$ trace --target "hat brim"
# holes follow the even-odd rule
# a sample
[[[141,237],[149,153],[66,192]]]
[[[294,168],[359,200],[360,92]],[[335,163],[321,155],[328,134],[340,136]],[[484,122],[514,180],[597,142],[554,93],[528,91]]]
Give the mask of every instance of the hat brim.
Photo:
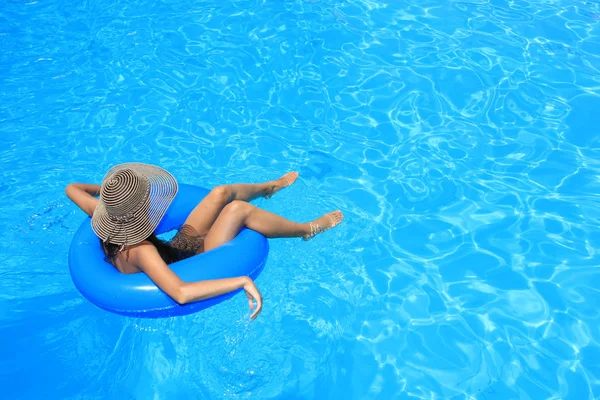
[[[92,228],[98,237],[105,242],[120,245],[135,245],[145,240],[154,232],[178,192],[178,184],[172,174],[162,168],[152,165],[140,163],[125,163],[113,167],[106,175],[103,180],[103,185],[117,172],[124,169],[130,169],[148,180],[149,194],[145,202],[125,221],[117,222],[109,215],[101,197],[99,202],[92,216]]]

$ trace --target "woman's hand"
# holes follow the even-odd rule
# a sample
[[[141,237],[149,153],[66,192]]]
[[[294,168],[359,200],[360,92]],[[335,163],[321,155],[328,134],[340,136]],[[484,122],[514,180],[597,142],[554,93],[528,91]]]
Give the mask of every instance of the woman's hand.
[[[253,281],[248,277],[247,280],[243,287],[248,299],[249,308],[254,311],[250,318],[254,320],[259,313],[261,312],[262,308],[262,296]],[[256,310],[255,308],[254,301],[256,301]]]

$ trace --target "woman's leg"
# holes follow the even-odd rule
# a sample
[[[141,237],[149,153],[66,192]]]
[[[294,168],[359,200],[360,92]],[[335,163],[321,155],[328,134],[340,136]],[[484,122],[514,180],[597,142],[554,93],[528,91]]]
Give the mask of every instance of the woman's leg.
[[[270,238],[295,237],[301,237],[308,239],[315,235],[338,225],[343,219],[342,213],[338,211],[328,213],[309,223],[297,223],[256,207],[251,204],[241,201],[233,201],[224,208],[207,234],[204,243],[204,250],[208,251],[225,243],[234,238],[239,232],[244,227],[257,231]]]
[[[217,186],[198,204],[190,214],[184,223],[184,228],[187,224],[187,230],[191,232],[190,227],[194,230],[197,235],[202,236],[206,235],[225,206],[234,200],[245,201],[250,201],[261,196],[269,198],[278,191],[294,183],[298,176],[298,172],[289,172],[279,179],[259,184],[234,184]]]

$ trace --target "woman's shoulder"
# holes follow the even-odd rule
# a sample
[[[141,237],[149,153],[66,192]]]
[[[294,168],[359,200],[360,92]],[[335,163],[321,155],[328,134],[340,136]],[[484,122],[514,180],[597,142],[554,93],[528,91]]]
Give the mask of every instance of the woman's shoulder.
[[[159,253],[157,248],[154,244],[147,240],[139,243],[128,247],[127,263],[131,264],[140,270],[143,271],[145,264],[152,263],[163,260]]]
[[[144,260],[152,259],[156,249],[152,243],[148,241],[143,241],[143,242],[127,247],[125,251],[120,254],[117,267],[121,272],[126,274],[137,273],[143,271]]]
[[[154,244],[147,240],[146,240],[134,245],[128,246],[127,251],[129,254],[129,259],[134,258],[130,261],[136,261],[142,258],[142,259],[155,253],[156,253],[156,248]]]

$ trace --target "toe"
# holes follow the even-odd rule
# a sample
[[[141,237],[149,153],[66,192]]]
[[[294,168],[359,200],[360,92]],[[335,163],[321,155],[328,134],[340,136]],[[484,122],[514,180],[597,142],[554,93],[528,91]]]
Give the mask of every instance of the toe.
[[[298,172],[293,171],[286,174],[282,177],[282,179],[284,182],[284,186],[291,186],[297,179],[299,175]]]

